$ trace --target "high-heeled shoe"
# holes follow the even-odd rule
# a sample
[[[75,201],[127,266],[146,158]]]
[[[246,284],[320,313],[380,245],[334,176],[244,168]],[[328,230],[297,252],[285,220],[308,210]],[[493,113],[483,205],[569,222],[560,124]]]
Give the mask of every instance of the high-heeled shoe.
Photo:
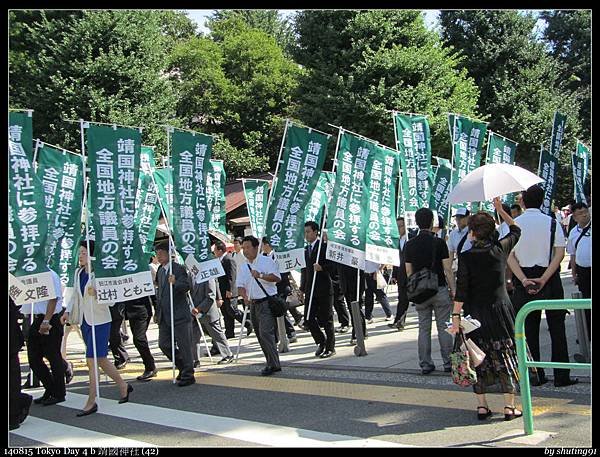
[[[478,406],[477,411],[478,420],[485,420],[491,416],[492,416],[492,412],[488,407],[482,406]],[[486,411],[486,413],[480,413],[479,410],[481,409],[485,409]]]
[[[98,411],[98,407],[96,403],[94,403],[93,407],[88,410],[82,410],[76,414],[77,417],[81,417],[89,415],[97,412]]]
[[[506,421],[510,421],[514,419],[522,417],[523,414],[522,411],[517,410],[514,406],[506,406],[504,407],[505,411],[505,416],[504,420]],[[513,411],[509,414],[506,413],[506,410],[510,410]]]
[[[127,384],[127,393],[125,397],[121,398],[118,402],[120,404],[125,403],[129,401],[129,394],[133,391],[133,387],[129,384]]]

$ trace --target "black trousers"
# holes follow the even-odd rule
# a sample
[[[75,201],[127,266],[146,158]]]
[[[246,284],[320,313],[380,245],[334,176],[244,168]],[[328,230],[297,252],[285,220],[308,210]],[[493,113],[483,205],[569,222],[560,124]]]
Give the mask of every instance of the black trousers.
[[[544,310],[551,339],[552,362],[569,363],[568,347],[565,326],[566,311],[560,310]],[[520,281],[515,278],[515,290],[513,296],[513,303],[516,315],[527,302],[543,299],[564,299],[564,292],[560,278],[560,274],[558,270],[538,294],[532,295],[528,294]],[[526,341],[530,350],[532,358],[536,361],[540,361],[540,352],[539,337],[541,318],[541,310],[530,312],[525,321],[525,329]],[[546,269],[542,267],[532,267],[522,269],[527,278],[540,278]],[[570,370],[566,369],[554,369],[554,382],[565,382],[569,380]],[[544,368],[537,368],[538,374],[541,379],[545,378]]]
[[[112,319],[109,340],[109,346],[113,356],[115,364],[121,364],[129,360],[129,356],[125,348],[124,343],[122,338],[121,327],[124,318],[117,308],[117,304],[113,306],[109,307]]]
[[[334,293],[333,298],[333,306],[335,310],[339,322],[342,327],[348,327],[350,324],[350,318],[348,310],[344,302],[344,298],[339,281],[332,281],[333,289]]]
[[[237,304],[237,298],[230,299],[224,298],[222,307],[220,309],[223,315],[224,320],[225,324],[225,334],[227,338],[235,338],[235,322],[236,320],[241,323],[243,319],[243,312],[238,309]],[[247,330],[252,328],[252,324],[250,320],[247,315],[245,326]]]
[[[365,274],[366,285],[365,298],[365,314],[367,319],[371,319],[374,306],[374,297],[381,303],[383,309],[386,317],[390,318],[392,314],[388,298],[384,291],[377,288],[377,281],[374,279],[372,274]]]
[[[9,422],[11,425],[19,423],[19,417],[23,409],[29,402],[32,396],[21,392],[21,372],[18,352],[11,352],[9,355]]]
[[[397,310],[395,318],[394,323],[400,323],[404,325],[406,318],[409,306],[409,301],[406,290],[406,286],[402,286],[398,285],[398,299]]]
[[[326,320],[317,318],[316,316],[308,321],[307,325],[316,344],[325,346],[326,350],[331,351],[335,350],[335,333],[333,319],[333,313]],[[321,328],[322,326],[324,330],[324,334]]]
[[[141,356],[146,371],[152,371],[156,369],[155,362],[148,344],[147,335],[147,331],[151,318],[147,313],[144,318],[143,314],[129,319],[129,324],[131,329],[134,346]]]
[[[35,316],[33,323],[29,329],[27,344],[27,351],[29,363],[34,373],[34,375],[38,377],[45,389],[46,393],[50,394],[56,398],[64,398],[66,394],[65,381],[65,362],[62,357],[61,352],[61,344],[64,331],[63,326],[60,322],[60,318],[58,314],[54,314],[50,321],[51,328],[48,335],[40,335],[39,329],[44,317],[40,315]],[[44,358],[48,360],[50,364],[50,370],[45,363]]]
[[[576,264],[577,283],[579,290],[582,294],[582,298],[591,298],[591,267],[581,267]],[[587,328],[588,332],[588,336],[591,340],[591,309],[585,309],[586,323]]]

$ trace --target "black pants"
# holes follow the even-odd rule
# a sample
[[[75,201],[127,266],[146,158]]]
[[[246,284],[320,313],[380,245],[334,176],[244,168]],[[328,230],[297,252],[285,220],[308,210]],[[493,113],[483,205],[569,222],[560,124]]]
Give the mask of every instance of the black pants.
[[[395,318],[394,323],[399,323],[403,325],[405,324],[407,314],[409,306],[409,300],[407,296],[406,287],[398,285],[398,299],[397,310]]]
[[[333,299],[333,306],[335,310],[339,322],[342,327],[348,327],[350,324],[350,317],[348,311],[344,302],[344,296],[341,289],[339,281],[332,281],[333,288],[334,292]]]
[[[176,345],[175,350],[175,364],[180,373],[182,381],[194,378],[194,359],[192,347],[191,320],[186,322],[175,323],[174,328],[174,340]],[[171,326],[169,322],[161,322],[159,325],[159,347],[165,356],[172,362],[172,353]]]
[[[116,305],[109,307],[112,319],[109,340],[109,346],[113,356],[115,364],[121,364],[129,360],[129,356],[125,348],[124,343],[122,338],[121,327],[123,321],[123,317]]]
[[[366,283],[365,300],[365,311],[366,319],[371,319],[374,306],[374,299],[375,297],[381,304],[387,318],[391,317],[392,313],[387,296],[383,290],[377,288],[377,281],[374,279],[372,274],[365,274]]]
[[[225,324],[225,334],[227,338],[235,338],[235,322],[236,320],[241,323],[243,319],[243,312],[238,309],[237,304],[237,298],[230,299],[224,298],[222,307],[220,309],[223,315],[224,320]],[[246,329],[251,329],[252,325],[251,321],[247,316],[245,325]]]
[[[33,323],[29,329],[27,344],[27,351],[29,363],[34,373],[39,379],[44,387],[47,394],[50,394],[56,398],[64,398],[66,394],[65,381],[65,362],[62,357],[61,352],[61,344],[64,331],[58,314],[54,314],[50,321],[51,328],[48,335],[40,335],[39,329],[44,317],[40,315],[35,316]],[[45,358],[50,362],[50,370],[42,359]]]
[[[131,329],[134,346],[141,356],[146,371],[152,371],[156,369],[155,361],[150,350],[147,338],[147,331],[151,318],[148,314],[145,315],[141,314],[134,317],[129,317],[129,324]]]
[[[21,392],[21,372],[18,352],[11,352],[9,355],[9,423],[16,426],[19,422],[19,417],[22,411],[31,400],[31,396]]]
[[[587,268],[576,265],[577,283],[579,290],[582,294],[582,298],[591,298],[591,267]],[[588,334],[588,336],[591,340],[591,309],[585,309],[586,323]]]
[[[568,363],[569,359],[565,325],[566,310],[544,310],[551,338],[552,362],[559,362]],[[541,291],[534,295],[528,294],[520,281],[515,278],[515,289],[513,297],[513,303],[515,310],[515,315],[527,302],[543,299],[564,299],[564,292],[560,278],[560,274],[558,270]],[[541,319],[541,310],[530,312],[525,321],[525,334],[527,343],[534,361],[540,361],[540,354],[539,335]],[[546,269],[542,267],[533,267],[531,268],[522,268],[524,274],[529,278],[541,277]],[[554,382],[565,382],[569,380],[570,370],[566,369],[554,369]],[[537,368],[540,379],[545,379],[545,374],[543,368]]]
[[[316,344],[321,345],[325,345],[326,350],[331,351],[335,350],[335,335],[333,319],[332,313],[326,320],[314,318],[311,319],[306,323]],[[324,332],[321,329],[323,326]]]

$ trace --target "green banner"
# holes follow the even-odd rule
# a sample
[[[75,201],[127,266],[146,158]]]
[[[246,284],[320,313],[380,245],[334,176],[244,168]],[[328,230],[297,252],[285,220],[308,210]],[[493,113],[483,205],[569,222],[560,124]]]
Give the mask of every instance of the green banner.
[[[560,161],[548,151],[542,148],[540,155],[540,159],[538,171],[538,176],[545,180],[540,184],[544,190],[544,200],[541,208],[539,209],[545,214],[550,215],[551,209],[551,204],[556,186],[556,175]]]
[[[32,111],[9,111],[9,139],[16,143],[20,143],[23,148],[28,160],[33,161],[33,143],[32,120]]]
[[[10,277],[9,294],[16,304],[29,303],[51,299],[57,296],[51,274],[47,266],[47,260],[45,256],[45,250],[48,231],[48,220],[44,206],[42,183],[34,172],[33,167],[21,143],[9,140],[8,146],[9,152],[9,219],[8,262]]]
[[[566,125],[567,117],[557,111],[554,115],[553,124],[550,147],[550,154],[554,157],[558,159],[560,158],[560,150],[561,146],[564,136]]]
[[[170,228],[173,226],[172,216],[173,194],[173,187],[172,170],[169,168],[161,168],[155,170],[153,174],[162,206],[166,214],[162,215],[167,219]]]
[[[369,195],[365,180],[369,159],[379,149],[374,142],[361,138],[348,132],[343,131],[340,137],[334,189],[332,201],[328,209],[327,224],[328,241],[327,248],[327,259],[346,265],[364,270],[365,261],[366,235],[369,207]]]
[[[446,223],[447,223],[448,203],[447,198],[450,191],[450,184],[452,169],[450,161],[442,158],[436,157],[438,165],[434,177],[432,190],[429,207],[431,209],[444,217]]]
[[[515,161],[516,150],[518,143],[508,139],[491,131],[490,130],[488,138],[488,143],[486,160],[486,164],[499,163],[510,164],[514,165]],[[494,208],[493,203],[488,201],[489,202],[482,202],[482,209],[490,213],[494,213]],[[503,195],[502,201],[510,205],[514,199],[514,193]]]
[[[48,266],[59,274],[62,284],[72,288],[75,270],[78,266],[78,259],[79,243],[82,237],[81,226],[83,195],[83,179],[84,173],[82,156],[57,149],[42,142],[37,151],[38,177],[42,183],[44,195],[44,201],[49,227],[45,254],[48,261]]]
[[[175,129],[170,133],[172,149],[173,183],[177,183],[173,190],[173,224],[172,228],[176,247],[184,259],[186,264],[195,277],[197,282],[202,282],[224,274],[220,261],[213,256],[208,232],[210,217],[207,206],[207,177],[212,168],[210,161],[213,140],[212,136],[199,133]]]
[[[487,129],[487,124],[483,122],[479,122],[463,116],[450,114],[448,115],[449,125],[453,125],[453,136],[451,136],[453,142],[454,170],[452,176],[452,187],[456,186],[468,174],[480,166],[483,146]],[[465,206],[471,210],[471,202],[464,205],[453,205],[453,207]],[[449,221],[449,217],[444,219]]]
[[[269,182],[264,180],[248,179],[243,179],[242,181],[248,212],[252,234],[254,236],[259,239],[264,235],[265,213],[269,189]]]
[[[159,218],[161,213],[157,195],[157,191],[154,186],[153,174],[155,170],[154,148],[142,145],[140,160],[141,170],[139,174],[135,208],[135,224],[138,229],[141,244],[144,253],[149,254],[154,251],[154,242]]]
[[[284,272],[305,267],[304,250],[304,228],[303,224],[304,212],[317,185],[319,175],[322,170],[327,152],[328,136],[306,127],[297,126],[290,123],[286,124],[285,145],[280,162],[266,219],[265,230],[265,235],[269,240],[275,252],[280,271]]]
[[[591,155],[589,148],[582,143],[578,141],[576,150],[572,155],[572,163],[574,183],[574,198],[577,203],[582,202],[588,204],[584,191],[584,185],[588,178],[589,163]]]
[[[369,156],[365,181],[366,196],[368,203],[368,226],[366,232],[365,259],[380,264],[400,265],[399,250],[399,234],[396,222],[396,209],[394,203],[396,196],[396,181],[399,173],[398,152],[376,145]]]
[[[226,176],[224,168],[224,164],[222,160],[210,160],[211,168],[207,174],[207,184],[206,188],[208,212],[210,216],[209,229],[215,230],[227,235],[226,222],[225,199],[225,188]]]
[[[136,129],[90,124],[86,133],[90,172],[90,218],[95,234],[95,247],[93,263],[96,279],[97,300],[102,303],[121,302],[155,294],[147,259],[143,253],[135,217],[136,190],[141,166],[141,132]]]
[[[429,125],[426,116],[411,116],[395,113],[394,119],[397,141],[397,149],[405,158],[406,166],[403,170],[402,185],[404,204],[404,215],[410,219],[414,219],[414,214],[420,207],[428,207],[431,191],[429,178],[431,165],[431,146]]]
[[[325,207],[328,207],[329,203],[331,200],[335,177],[333,172],[322,171],[319,176],[319,179],[316,187],[312,194],[310,201],[305,211],[305,222],[312,221],[316,222],[320,227]]]

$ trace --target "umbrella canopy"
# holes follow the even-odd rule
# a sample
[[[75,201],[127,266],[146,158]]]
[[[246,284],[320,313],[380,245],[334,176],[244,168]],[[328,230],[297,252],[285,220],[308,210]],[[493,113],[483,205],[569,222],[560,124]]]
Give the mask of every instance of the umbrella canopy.
[[[453,204],[465,202],[475,202],[492,200],[493,198],[513,192],[522,191],[545,180],[528,171],[518,166],[507,164],[489,164],[479,167],[470,173],[456,186],[448,196],[448,203]]]

